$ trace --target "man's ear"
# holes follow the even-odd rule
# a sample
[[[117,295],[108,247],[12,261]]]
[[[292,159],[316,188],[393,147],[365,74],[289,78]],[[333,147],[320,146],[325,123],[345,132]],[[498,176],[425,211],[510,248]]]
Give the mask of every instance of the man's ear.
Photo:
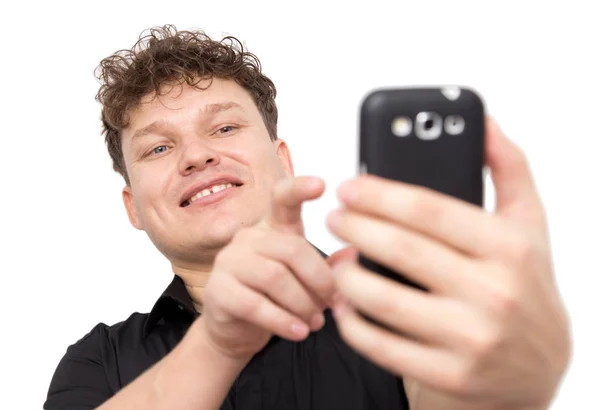
[[[282,165],[288,177],[294,177],[294,170],[290,152],[288,147],[285,141],[279,138],[274,141],[275,146],[277,154]]]
[[[127,213],[130,222],[136,229],[143,230],[143,228],[138,216],[130,186],[126,185],[122,191],[122,197]]]

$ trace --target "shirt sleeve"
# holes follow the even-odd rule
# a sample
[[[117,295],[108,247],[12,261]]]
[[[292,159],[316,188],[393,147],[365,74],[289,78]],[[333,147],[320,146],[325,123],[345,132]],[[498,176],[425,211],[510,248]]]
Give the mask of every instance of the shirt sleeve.
[[[50,384],[46,401],[42,407],[46,410],[73,410],[94,409],[110,398],[113,394],[108,382],[104,363],[103,346],[106,346],[108,337],[105,324],[99,324],[89,333],[76,343],[68,347],[67,351],[59,363]]]

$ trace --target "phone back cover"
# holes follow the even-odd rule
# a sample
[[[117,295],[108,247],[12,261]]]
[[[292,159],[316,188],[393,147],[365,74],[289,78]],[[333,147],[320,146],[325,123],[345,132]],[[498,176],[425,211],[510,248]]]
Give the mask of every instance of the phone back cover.
[[[424,186],[480,206],[483,204],[484,124],[484,108],[481,99],[471,91],[463,88],[457,100],[450,100],[437,88],[378,90],[368,95],[363,101],[360,118],[360,164],[367,167],[367,173],[387,178]],[[465,128],[460,135],[449,135],[443,129],[439,138],[432,140],[420,140],[415,134],[414,123],[410,135],[399,137],[393,134],[391,126],[394,119],[400,116],[405,116],[414,120],[417,114],[424,111],[433,111],[445,118],[449,115],[461,115],[465,120]],[[391,279],[424,290],[422,286],[407,279],[400,273],[392,271],[359,254],[359,262],[366,268]]]
[[[482,101],[474,92],[463,88],[455,101],[446,98],[439,88],[379,90],[368,95],[363,102],[360,117],[360,162],[367,165],[368,173],[427,187],[481,206],[483,202],[483,186],[482,173],[484,153],[484,110]],[[410,136],[398,137],[392,133],[391,125],[394,119],[400,116],[406,116],[413,119],[421,111],[435,111],[444,118],[449,115],[461,115],[465,120],[465,129],[460,135],[448,135],[442,129],[442,136],[433,140],[422,140],[416,137],[414,125]]]

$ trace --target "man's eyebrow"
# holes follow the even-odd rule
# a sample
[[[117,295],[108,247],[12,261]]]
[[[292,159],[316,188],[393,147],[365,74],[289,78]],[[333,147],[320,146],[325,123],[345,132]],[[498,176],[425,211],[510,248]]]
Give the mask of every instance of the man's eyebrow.
[[[210,114],[215,114],[232,109],[236,109],[244,111],[243,107],[237,103],[232,101],[228,101],[228,102],[208,104],[201,109],[201,113]]]
[[[237,109],[241,111],[244,111],[243,107],[232,101],[227,102],[208,104],[200,109],[201,115],[213,116],[219,113],[233,109]],[[163,119],[154,122],[140,129],[136,130],[132,137],[132,141],[136,139],[152,133],[157,133],[164,130],[166,128],[173,128],[174,126],[171,122]]]
[[[163,119],[152,122],[151,124],[150,124],[140,129],[136,130],[132,137],[132,141],[133,141],[146,135],[159,132],[165,129],[174,126],[170,122]]]

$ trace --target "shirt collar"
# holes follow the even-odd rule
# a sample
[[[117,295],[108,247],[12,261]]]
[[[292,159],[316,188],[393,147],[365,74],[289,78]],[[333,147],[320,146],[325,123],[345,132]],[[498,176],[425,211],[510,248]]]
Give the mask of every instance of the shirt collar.
[[[144,328],[144,336],[148,335],[158,323],[162,319],[168,316],[176,315],[191,319],[199,315],[195,308],[192,300],[186,289],[182,279],[175,274],[173,279],[154,305],[149,315]]]

